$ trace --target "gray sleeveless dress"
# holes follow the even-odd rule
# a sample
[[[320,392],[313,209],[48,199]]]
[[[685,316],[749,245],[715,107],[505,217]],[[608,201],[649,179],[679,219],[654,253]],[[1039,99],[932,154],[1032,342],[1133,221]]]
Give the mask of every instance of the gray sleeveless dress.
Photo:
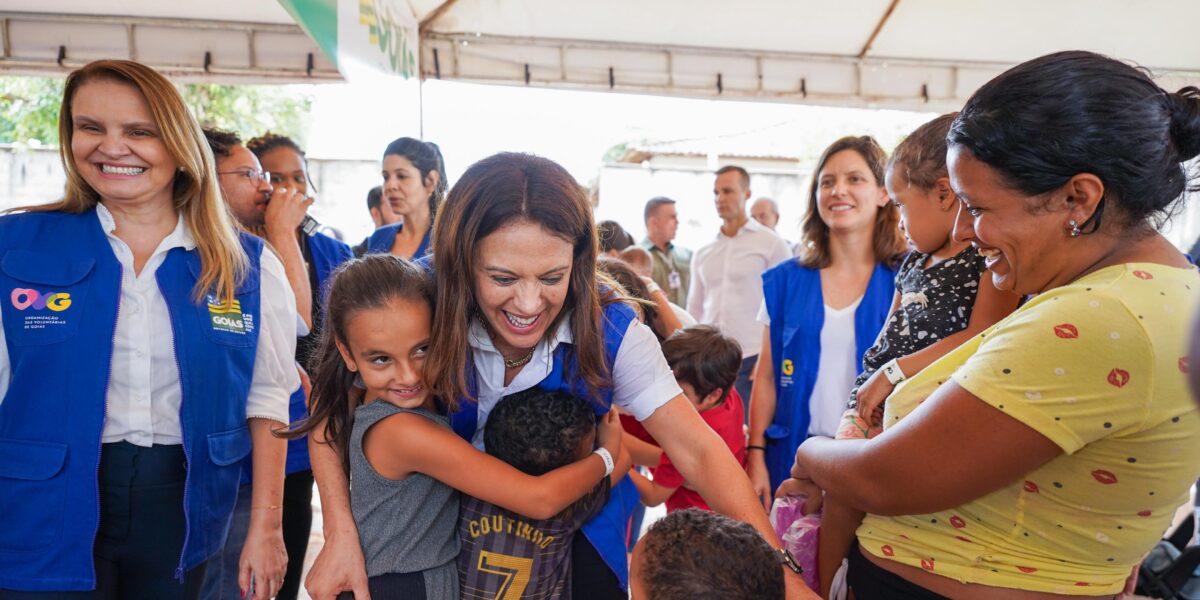
[[[459,492],[439,481],[421,473],[414,473],[399,481],[385,478],[372,468],[363,453],[362,445],[363,437],[370,427],[384,418],[403,412],[417,414],[449,429],[448,418],[427,411],[401,408],[384,401],[374,401],[357,408],[349,446],[350,462],[350,494],[352,513],[358,528],[369,577],[392,573],[408,573],[423,572],[427,597],[431,600],[459,600],[459,590],[456,560],[460,547],[457,529],[459,506]]]

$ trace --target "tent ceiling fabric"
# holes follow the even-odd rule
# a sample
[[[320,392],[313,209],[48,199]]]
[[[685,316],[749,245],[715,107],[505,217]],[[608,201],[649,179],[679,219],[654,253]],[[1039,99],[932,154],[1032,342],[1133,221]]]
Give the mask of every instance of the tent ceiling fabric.
[[[422,69],[424,76],[524,85],[789,101],[933,110],[956,108],[981,84],[1013,64],[1060,49],[1090,49],[1150,67],[1166,87],[1200,82],[1200,38],[1192,30],[1200,18],[1200,2],[1189,0],[1009,0],[1005,2],[952,2],[948,0],[847,0],[831,3],[814,0],[781,0],[735,3],[713,0],[616,0],[587,4],[549,0],[459,0],[431,25],[423,42]],[[437,0],[411,0],[419,18],[441,3]],[[864,55],[875,28],[881,29]]]
[[[340,79],[340,75],[311,39],[293,22],[289,14],[274,0],[107,0],[103,3],[78,0],[4,0],[0,12],[0,34],[3,52],[0,56],[0,72],[61,75],[89,61],[100,58],[132,58],[150,64],[177,79],[189,81],[230,82],[297,82]]]
[[[424,26],[420,67],[425,77],[531,86],[936,110],[958,107],[981,83],[1014,63],[1060,49],[1090,49],[1150,67],[1166,88],[1200,82],[1200,38],[1191,31],[1200,18],[1200,2],[1191,0],[1021,0],[964,3],[947,0],[765,0],[737,3],[713,0],[607,0],[408,0],[419,22],[443,7],[443,12]],[[60,73],[81,61],[103,55],[128,56],[128,38],[134,38],[137,58],[180,76],[208,79],[298,80],[336,77],[331,64],[303,34],[276,0],[106,0],[5,0],[0,22],[4,45],[0,71]],[[19,13],[69,15],[73,22],[39,23]],[[56,61],[60,45],[67,49],[62,67]],[[308,53],[314,53],[312,70],[307,69]],[[205,52],[209,52],[209,71],[203,69]]]

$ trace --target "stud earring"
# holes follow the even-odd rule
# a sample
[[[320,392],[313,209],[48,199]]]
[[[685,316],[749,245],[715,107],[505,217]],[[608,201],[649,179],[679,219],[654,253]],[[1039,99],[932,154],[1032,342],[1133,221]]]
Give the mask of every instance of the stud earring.
[[[1081,233],[1081,229],[1075,220],[1069,220],[1068,224],[1070,225],[1070,231],[1069,235],[1073,238],[1077,238]]]

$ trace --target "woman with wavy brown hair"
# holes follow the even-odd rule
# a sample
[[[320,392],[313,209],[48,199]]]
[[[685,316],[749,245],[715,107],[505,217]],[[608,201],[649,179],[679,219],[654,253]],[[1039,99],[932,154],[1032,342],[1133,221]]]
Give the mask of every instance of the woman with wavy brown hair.
[[[236,497],[243,459],[252,456],[256,484],[253,493],[254,514],[239,573],[243,591],[253,586],[255,599],[272,596],[287,564],[279,529],[285,443],[271,435],[272,421],[287,424],[287,397],[300,383],[290,360],[295,346],[295,304],[278,260],[255,239],[237,233],[221,199],[212,155],[199,127],[170,80],[136,62],[107,60],[88,64],[67,77],[60,119],[61,154],[68,182],[63,200],[0,217],[0,296],[9,301],[0,306],[0,492],[0,598],[195,598],[207,559],[222,545]]]
[[[873,343],[892,306],[895,270],[906,247],[898,226],[899,216],[884,187],[885,152],[871,136],[852,136],[836,140],[820,156],[810,188],[808,210],[803,225],[799,256],[764,272],[764,305],[758,317],[764,325],[760,362],[751,396],[747,471],[764,505],[769,505],[774,491],[786,477],[794,451],[810,435],[834,435],[865,352]]]
[[[596,271],[597,242],[595,226],[584,189],[559,165],[538,156],[506,153],[493,156],[471,166],[451,191],[436,220],[433,258],[437,296],[431,343],[426,362],[427,382],[436,394],[468,400],[451,421],[456,431],[482,448],[482,432],[490,410],[503,395],[534,387],[568,391],[588,398],[600,415],[613,404],[642,422],[716,510],[753,524],[774,545],[779,546],[741,468],[723,445],[707,429],[674,380],[651,329],[637,321],[631,308],[598,282]],[[347,484],[335,451],[313,434],[312,461],[322,499],[327,539],[308,580],[308,591],[317,599],[331,598],[339,590],[366,591],[363,559],[347,500]],[[624,525],[637,494],[628,479],[613,489],[613,500],[583,528],[572,549],[573,596],[579,598],[626,598],[627,572]]]

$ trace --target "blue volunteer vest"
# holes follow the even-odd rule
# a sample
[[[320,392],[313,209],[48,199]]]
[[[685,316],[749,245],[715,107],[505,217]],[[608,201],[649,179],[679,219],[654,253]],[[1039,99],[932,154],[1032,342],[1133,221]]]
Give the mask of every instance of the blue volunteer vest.
[[[367,240],[367,253],[389,253],[398,233],[404,227],[401,222],[377,228]],[[432,227],[426,232],[418,248],[411,259],[415,260],[427,256],[432,250],[430,243]]]
[[[627,474],[612,491],[609,501],[599,514],[585,524],[582,531],[618,579],[623,589],[628,589],[628,574],[626,536],[632,512],[641,498]],[[583,381],[574,375],[578,365],[571,344],[559,343],[553,354],[553,366],[549,375],[538,384],[539,388],[552,391],[564,391],[586,398],[591,397]],[[617,354],[629,325],[637,317],[632,309],[623,303],[615,302],[604,307],[603,329],[606,363],[611,373]],[[457,434],[469,441],[474,437],[478,421],[477,403],[461,401],[459,410],[451,416],[451,426]],[[613,398],[612,389],[601,390],[600,397],[591,404],[597,416],[601,417],[609,411]],[[474,388],[474,368],[468,365],[468,385]]]
[[[770,321],[769,333],[775,378],[776,406],[773,421],[765,431],[765,459],[773,491],[789,476],[797,448],[807,438],[811,417],[808,403],[817,378],[821,351],[820,335],[824,322],[824,305],[819,271],[802,266],[792,258],[763,273],[764,297]],[[895,271],[880,263],[875,268],[862,300],[855,312],[855,334],[857,371],[861,373],[862,355],[872,346],[884,324],[893,301]]]
[[[0,409],[0,588],[27,591],[78,591],[95,589],[93,547],[99,516],[97,478],[122,271],[93,209],[80,214],[30,213],[0,217],[0,300],[12,376]],[[201,269],[198,252],[172,248],[155,275],[169,310],[182,392],[180,414],[187,471],[183,503],[188,526],[175,577],[205,560],[223,545],[237,494],[241,463],[252,449],[246,418],[246,401],[251,381],[260,320],[259,265],[262,241],[244,234],[240,240],[252,266],[231,307],[218,305],[210,294],[199,303],[193,301],[193,290]]]
[[[348,245],[321,233],[315,233],[306,239],[312,260],[311,267],[315,272],[319,295],[323,299],[327,297],[329,285],[335,270],[344,262],[354,257]],[[288,441],[285,474],[290,474],[311,469],[306,436]],[[307,400],[302,386],[290,396],[289,409],[289,421],[294,425],[307,417]],[[302,365],[307,371],[310,365]],[[249,473],[249,465],[247,465],[247,476]],[[245,482],[250,481],[248,475]]]

